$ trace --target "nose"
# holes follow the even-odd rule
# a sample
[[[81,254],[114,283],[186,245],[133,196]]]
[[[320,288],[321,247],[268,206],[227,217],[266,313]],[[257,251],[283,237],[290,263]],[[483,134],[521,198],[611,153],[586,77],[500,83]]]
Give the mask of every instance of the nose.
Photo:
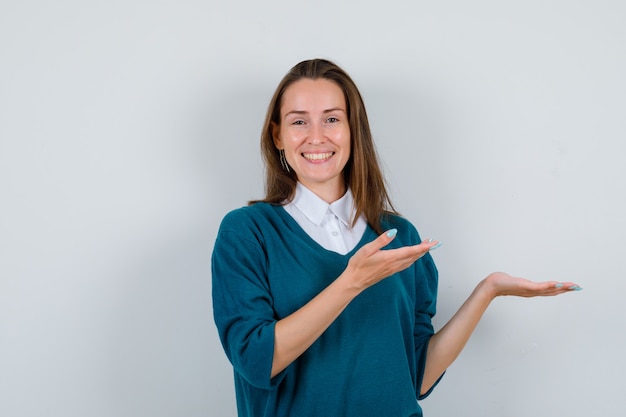
[[[317,145],[325,142],[325,138],[323,128],[320,123],[315,123],[311,125],[311,128],[309,132],[309,142],[312,144]]]

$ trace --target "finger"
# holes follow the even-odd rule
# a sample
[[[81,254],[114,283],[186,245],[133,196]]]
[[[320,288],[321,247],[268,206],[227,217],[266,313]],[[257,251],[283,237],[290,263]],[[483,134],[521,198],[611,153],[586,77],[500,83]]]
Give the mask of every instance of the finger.
[[[393,228],[385,232],[380,235],[374,240],[366,245],[364,245],[362,249],[365,253],[368,256],[372,255],[390,243],[395,237],[397,233],[397,229]]]
[[[388,256],[392,257],[398,261],[408,261],[413,262],[421,257],[428,252],[433,245],[433,243],[429,242],[425,242],[415,245],[409,246],[405,246],[398,248],[386,250],[385,252]]]
[[[572,282],[549,281],[539,282],[527,281],[535,285],[537,289],[552,290],[557,290],[566,292],[569,291],[577,291],[582,290],[582,287]]]
[[[533,289],[530,292],[528,296],[553,296],[569,292],[582,290],[583,288],[574,283],[570,282],[546,281],[548,282],[533,282],[532,285]]]
[[[574,291],[581,291],[583,288],[577,284],[576,284],[572,282],[556,282],[554,285],[555,288],[559,288],[565,292]]]
[[[427,250],[429,251],[434,250],[440,247],[443,243],[432,239],[428,239],[421,242],[427,246]]]

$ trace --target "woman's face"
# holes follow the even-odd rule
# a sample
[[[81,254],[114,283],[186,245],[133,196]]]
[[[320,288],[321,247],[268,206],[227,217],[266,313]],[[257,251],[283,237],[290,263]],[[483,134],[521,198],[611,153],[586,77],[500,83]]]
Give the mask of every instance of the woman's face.
[[[343,170],[350,156],[350,131],[345,99],[342,89],[334,82],[324,79],[301,79],[288,87],[283,94],[280,112],[280,125],[273,125],[273,134],[275,146],[284,150],[287,161],[296,174],[299,181],[327,202],[337,201],[345,192]]]

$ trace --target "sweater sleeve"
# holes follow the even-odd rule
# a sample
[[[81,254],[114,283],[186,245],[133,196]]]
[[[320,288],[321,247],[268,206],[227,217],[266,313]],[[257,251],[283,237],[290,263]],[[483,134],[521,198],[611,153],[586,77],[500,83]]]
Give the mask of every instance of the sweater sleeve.
[[[425,394],[421,395],[421,388],[426,362],[428,344],[434,332],[432,324],[432,319],[436,312],[436,307],[438,280],[438,273],[433,260],[430,254],[427,254],[415,263],[416,275],[416,296],[415,317],[414,338],[417,368],[417,376],[416,393],[419,400],[424,399],[429,395],[440,381],[441,376]]]
[[[426,398],[440,381],[441,376],[424,395],[420,395],[424,373],[429,340],[434,334],[432,319],[436,312],[436,306],[438,287],[438,271],[431,255],[428,253],[413,264],[415,287],[415,319],[413,332],[415,352],[415,372],[416,380],[415,387],[418,400]],[[403,245],[411,245],[420,243],[422,241],[417,229],[409,222],[401,217],[391,216],[387,218],[391,223],[383,223],[384,228],[397,227],[399,231],[397,240],[401,241]]]
[[[432,319],[436,313],[436,307],[438,288],[438,272],[431,254],[427,253],[417,261],[413,265],[415,277],[415,311],[414,340],[416,364],[416,395],[419,400],[426,398],[440,381],[441,376],[425,394],[421,395],[422,384],[426,362],[427,351],[429,342],[434,333],[434,329],[432,323]],[[410,244],[416,244],[422,241],[415,227],[409,225]]]
[[[225,217],[220,227],[212,255],[212,293],[214,318],[223,348],[235,371],[251,385],[261,389],[271,389],[278,384],[280,377],[270,379],[273,358],[275,317],[267,278],[267,269],[265,251],[261,236],[247,219],[239,213],[233,212]]]

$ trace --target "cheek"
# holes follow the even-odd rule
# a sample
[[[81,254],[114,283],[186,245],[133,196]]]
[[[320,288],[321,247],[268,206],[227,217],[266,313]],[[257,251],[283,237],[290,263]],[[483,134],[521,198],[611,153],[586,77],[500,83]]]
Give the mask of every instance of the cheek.
[[[352,144],[351,136],[349,130],[346,130],[345,134],[344,135],[344,147],[349,154],[351,152]]]
[[[283,128],[285,129],[281,129],[281,137],[284,142],[289,142],[292,146],[296,144],[300,143],[302,135],[303,136],[304,135],[302,131],[298,129],[291,128]]]
[[[291,136],[286,136],[283,141],[283,146],[284,144],[285,149],[293,151],[297,150],[301,142],[297,137]]]

